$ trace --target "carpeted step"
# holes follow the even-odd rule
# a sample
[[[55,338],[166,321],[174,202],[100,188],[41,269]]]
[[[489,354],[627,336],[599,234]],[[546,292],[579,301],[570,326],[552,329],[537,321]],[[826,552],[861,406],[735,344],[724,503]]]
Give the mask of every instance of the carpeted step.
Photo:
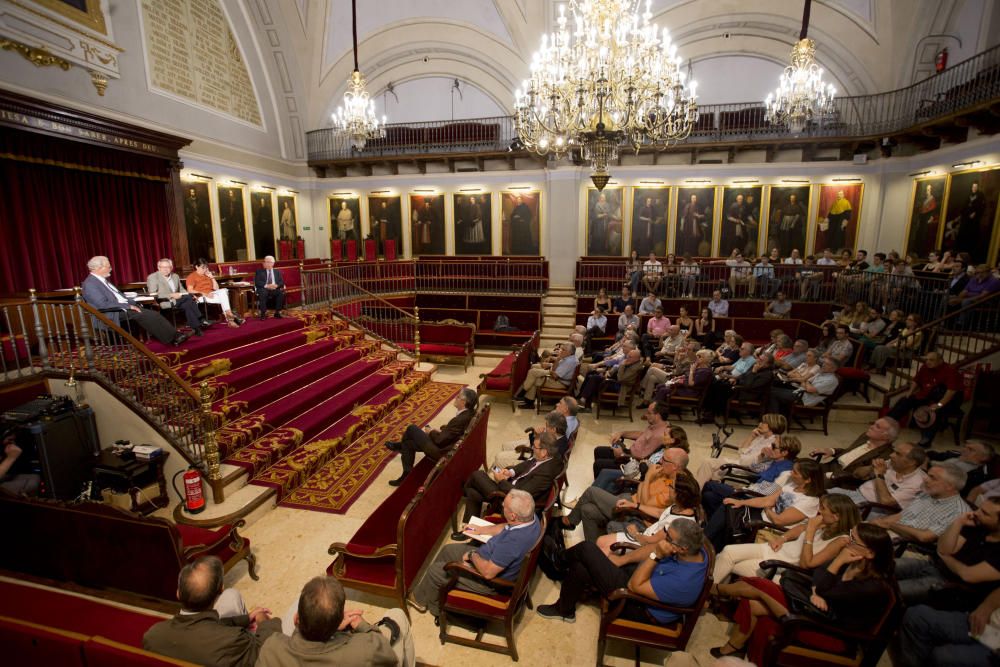
[[[258,470],[259,460],[248,451],[249,460],[239,457],[238,453],[251,443],[267,436],[267,446],[263,448],[269,451],[276,447],[287,448],[290,441],[294,447],[303,441],[302,431],[290,423],[316,411],[328,410],[345,403],[353,408],[351,403],[360,387],[354,387],[357,383],[377,376],[374,372],[393,360],[393,353],[375,352],[339,370],[335,375],[321,378],[295,391],[280,397],[253,413],[228,423],[217,431],[216,439],[224,456],[230,457],[226,462]],[[268,461],[276,460],[269,454]],[[365,399],[358,397],[358,402]]]
[[[243,326],[233,329],[223,323],[214,325],[204,331],[204,337],[192,337],[180,347],[166,345],[150,339],[146,344],[149,349],[171,366],[209,357],[226,352],[238,347],[295,330],[303,329],[306,325],[298,318],[273,319],[263,321],[247,319]]]

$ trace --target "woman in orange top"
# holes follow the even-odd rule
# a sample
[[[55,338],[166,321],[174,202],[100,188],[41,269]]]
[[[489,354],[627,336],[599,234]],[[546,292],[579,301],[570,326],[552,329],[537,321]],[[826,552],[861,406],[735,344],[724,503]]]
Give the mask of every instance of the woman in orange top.
[[[210,270],[207,260],[199,258],[195,264],[195,271],[186,277],[186,285],[188,292],[194,295],[200,301],[217,304],[221,306],[225,317],[230,327],[235,328],[242,324],[244,320],[232,312],[230,305],[228,291],[219,287]]]

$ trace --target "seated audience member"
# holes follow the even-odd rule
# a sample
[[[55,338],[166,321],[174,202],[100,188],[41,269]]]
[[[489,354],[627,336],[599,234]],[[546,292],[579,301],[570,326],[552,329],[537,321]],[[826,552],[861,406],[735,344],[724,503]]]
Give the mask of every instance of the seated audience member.
[[[707,347],[711,348],[715,344],[716,338],[716,324],[710,310],[706,307],[701,309],[700,316],[694,322],[694,328],[690,335],[696,340],[700,342]]]
[[[157,271],[147,276],[147,293],[155,298],[161,309],[176,308],[183,313],[188,325],[196,336],[203,336],[202,328],[210,324],[203,319],[197,303],[187,291],[178,275],[173,270],[173,262],[168,258],[161,258],[157,264]]]
[[[784,292],[780,291],[776,293],[774,300],[768,303],[764,311],[763,316],[770,319],[787,319],[790,315],[792,304],[791,300],[787,300]]]
[[[688,454],[681,449],[673,448],[665,451],[660,464],[650,463],[645,478],[639,485],[635,492],[616,495],[596,486],[589,486],[577,501],[569,514],[560,518],[565,529],[571,530],[582,523],[586,541],[594,542],[605,532],[608,524],[614,517],[616,508],[637,509],[646,514],[659,515],[665,507],[671,504],[673,492],[673,478],[678,470],[686,468],[688,461]]]
[[[607,324],[607,317],[603,311],[595,308],[591,313],[587,321],[586,327],[577,326],[576,331],[585,335],[585,354],[587,354],[587,350],[591,349],[592,344],[591,340],[596,337],[600,337],[605,335]]]
[[[476,469],[464,486],[465,509],[463,519],[464,524],[482,512],[483,504],[490,500],[490,496],[495,493],[507,494],[515,488],[531,495],[534,501],[541,501],[545,499],[564,466],[563,461],[559,454],[555,433],[546,432],[532,443],[532,457],[510,468],[493,468],[489,473]],[[468,534],[454,533],[452,538],[457,540],[468,539]]]
[[[888,324],[886,320],[881,315],[877,309],[873,308],[869,308],[866,318],[855,327],[851,327],[850,334],[870,340],[878,337]]]
[[[571,385],[579,364],[576,354],[576,345],[568,343],[560,344],[558,355],[553,360],[540,362],[529,369],[525,380],[515,399],[523,408],[533,408],[536,394],[539,387],[566,389]]]
[[[663,265],[656,257],[655,253],[651,252],[648,259],[643,263],[643,276],[642,283],[648,293],[658,293],[660,289],[663,278]]]
[[[402,473],[400,477],[388,483],[392,486],[399,486],[412,470],[417,452],[422,452],[428,457],[437,461],[462,437],[473,417],[478,405],[478,396],[475,390],[465,387],[454,399],[453,404],[458,413],[440,430],[426,426],[422,429],[414,424],[408,425],[405,430],[401,441],[388,441],[384,444],[389,450],[401,453]]]
[[[755,358],[752,343],[744,343],[740,352],[740,358],[730,367],[721,367],[717,369],[716,380],[710,385],[704,405],[707,412],[724,412],[728,400],[733,399],[742,401],[762,401],[769,391],[774,378],[771,355],[767,354]]]
[[[260,318],[265,320],[269,306],[274,308],[274,318],[282,318],[281,312],[285,306],[285,284],[282,273],[279,269],[274,268],[275,260],[273,256],[266,256],[263,261],[263,267],[255,271],[254,281]]]
[[[682,305],[679,309],[679,314],[675,321],[681,333],[686,336],[690,335],[694,326],[694,320],[689,315],[687,308]]]
[[[855,490],[837,487],[828,489],[832,493],[839,493],[851,498],[854,503],[876,503],[893,507],[900,510],[908,507],[923,490],[926,477],[923,467],[927,459],[923,449],[909,442],[899,442],[892,445],[892,452],[888,459],[874,459],[870,465],[871,476]],[[873,510],[873,517],[887,512]],[[856,482],[858,478],[840,478]],[[839,479],[835,478],[830,484],[837,484]]]
[[[178,576],[177,596],[181,606],[180,612],[172,618],[155,624],[143,635],[143,648],[162,655],[203,665],[240,666],[252,667],[256,662],[262,644],[272,634],[281,632],[281,619],[272,617],[268,609],[256,608],[248,613],[239,592],[234,589],[224,590],[222,561],[215,556],[204,556],[185,566]]]
[[[565,456],[568,445],[567,429],[568,420],[564,412],[566,408],[560,409],[561,401],[554,410],[545,415],[543,424],[526,430],[529,436],[528,440],[515,441],[505,444],[500,452],[495,457],[491,468],[498,469],[510,468],[515,466],[523,460],[518,449],[531,449],[534,442],[543,434],[547,432],[552,433],[555,437],[557,452],[556,456],[560,458]]]
[[[633,313],[633,306],[630,304],[625,306],[623,311],[618,319],[618,328],[617,337],[621,338],[630,327],[633,332],[639,332],[641,322],[638,316]]]
[[[714,290],[707,307],[711,310],[715,318],[724,317],[728,317],[729,307],[729,302],[723,299],[720,290]]]
[[[634,313],[638,305],[631,292],[628,286],[622,286],[621,295],[617,297],[613,300],[613,314],[624,314],[626,307],[631,307],[633,313]]]
[[[624,355],[611,364],[607,364],[607,359],[590,367],[578,394],[580,411],[588,412],[594,399],[601,391],[611,391],[617,388],[619,392],[618,405],[623,406],[628,391],[633,385],[643,370],[642,359],[640,353],[631,342],[626,342],[622,348]]]
[[[201,257],[195,263],[195,271],[188,275],[186,279],[187,290],[200,301],[220,305],[223,311],[224,316],[230,327],[235,328],[241,325],[245,321],[231,311],[228,290],[221,288],[210,270],[208,261]]]
[[[777,377],[778,382],[800,384],[809,380],[822,371],[820,363],[821,355],[814,349],[807,349],[802,362],[795,366],[786,373],[779,371]],[[798,355],[790,355],[781,361],[785,362],[790,358]]]
[[[858,340],[862,346],[862,359],[867,362],[867,358],[878,345],[885,344],[897,338],[905,325],[905,315],[902,310],[894,309],[888,313],[888,318],[881,320],[886,324],[877,335],[862,334]]]
[[[773,380],[773,356],[767,353],[759,355],[751,370],[735,378],[733,385],[732,398],[742,404],[749,401],[762,401],[765,395],[770,391]]]
[[[657,308],[662,308],[662,303],[655,293],[649,292],[645,298],[644,297],[640,303],[638,313],[641,315],[651,315],[655,312]]]
[[[694,298],[697,285],[697,280],[700,274],[700,267],[691,257],[689,253],[685,253],[681,262],[678,268],[678,273],[681,283],[681,298]]]
[[[806,359],[806,355],[809,349],[807,340],[799,339],[792,342],[791,352],[780,357],[775,356],[775,366],[777,371],[783,371],[788,372],[800,366]]]
[[[948,419],[959,412],[963,398],[963,381],[956,368],[943,360],[941,353],[936,350],[931,350],[926,355],[922,365],[911,382],[907,393],[894,404],[888,415],[897,420],[901,420],[913,412],[915,425],[921,430],[922,437],[918,444],[924,447],[930,447],[938,431],[947,426]]]
[[[1000,606],[1000,588],[995,588],[978,607],[970,613],[963,611],[942,611],[927,605],[918,605],[907,609],[903,617],[901,629],[890,646],[893,667],[995,667],[997,660],[995,642],[987,638],[987,631],[994,637],[1000,630],[1000,616],[996,613]]]
[[[723,366],[728,365],[736,361],[739,357],[740,346],[743,342],[742,337],[737,334],[734,330],[728,329],[723,334],[723,342],[716,350],[716,361],[712,364],[715,366]]]
[[[602,352],[596,352],[590,355],[591,363],[581,362],[579,368],[579,374],[584,378],[593,367],[594,369],[594,364],[598,364],[603,361],[606,367],[612,359],[618,359],[619,361],[624,358],[623,346],[628,342],[638,348],[638,335],[634,330],[626,329],[621,337],[616,338],[616,340]]]
[[[711,517],[723,504],[723,500],[732,496],[739,491],[747,490],[759,495],[768,495],[781,486],[789,475],[801,450],[801,441],[795,436],[786,435],[774,440],[772,445],[762,448],[758,457],[747,466],[758,476],[756,480],[744,489],[735,487],[719,480],[709,480],[704,486],[702,492],[702,504],[707,517]]]
[[[860,523],[850,531],[849,542],[826,567],[817,568],[812,577],[812,593],[809,602],[822,611],[828,612],[840,627],[857,632],[868,630],[883,618],[894,595],[892,541],[885,530],[869,523]],[[777,619],[789,613],[788,601],[779,583],[766,579],[746,578],[728,587],[730,594],[740,599],[733,628],[725,645],[711,650],[711,654],[716,657],[747,654],[747,658],[755,664],[764,665],[763,656],[773,625],[767,624],[767,631],[754,632],[761,618]],[[817,634],[810,643],[817,648],[843,652],[843,642]]]
[[[464,566],[475,570],[488,579],[500,578],[510,581],[516,580],[524,559],[536,542],[541,532],[541,525],[535,513],[535,504],[531,495],[523,490],[513,489],[508,492],[503,501],[503,523],[487,527],[467,526],[466,533],[488,535],[491,539],[482,545],[472,545],[464,543],[449,544],[443,547],[435,559],[427,568],[422,579],[406,601],[420,613],[428,611],[436,617],[440,615],[440,592],[452,576],[443,569],[449,562],[460,561]],[[496,592],[493,587],[465,578],[460,578],[457,588],[478,593],[490,594]]]
[[[774,267],[767,256],[761,256],[758,261],[753,267],[753,271],[750,277],[750,295],[759,295],[764,298],[770,298],[781,284],[781,280],[775,277],[775,272]]]
[[[730,514],[726,508],[740,509],[747,508],[746,514],[751,520],[762,519],[783,527],[790,527],[807,520],[818,512],[819,498],[824,492],[824,482],[818,465],[812,459],[798,459],[794,463],[786,481],[780,485],[775,484],[776,490],[763,496],[742,498],[726,497],[722,505],[709,518],[706,527],[706,535],[712,542],[718,552],[739,536],[734,533],[739,527],[730,524]],[[791,438],[785,436],[778,448],[789,447]]]
[[[793,351],[794,344],[792,338],[779,330],[776,330],[780,332],[777,336],[772,339],[775,345],[766,347],[762,350],[772,354],[777,368],[777,361],[791,355]]]
[[[897,358],[903,361],[909,361],[919,352],[923,343],[923,331],[916,330],[924,323],[920,314],[912,313],[905,318],[904,327],[897,337],[882,344],[876,345],[872,350],[869,366],[877,372],[883,372],[888,361],[893,358]]]
[[[633,297],[637,296],[639,287],[643,274],[643,261],[639,256],[637,251],[633,249],[627,262],[624,275],[625,283],[629,286]]]
[[[809,455],[820,461],[824,473],[828,475],[853,475],[861,468],[870,465],[873,460],[889,458],[891,452],[892,444],[899,435],[900,427],[897,421],[889,417],[882,417],[872,422],[863,434],[846,448],[816,448]],[[827,462],[822,462],[822,458],[830,458]]]
[[[663,457],[663,450],[674,448],[689,452],[690,448],[686,431],[682,427],[674,425],[668,425],[663,435],[662,448],[648,457],[645,463],[639,462],[629,462],[633,467],[626,476],[626,465],[618,468],[606,468],[597,475],[592,485],[612,493],[618,491],[618,480],[623,477],[628,477],[633,480],[641,478],[646,465],[650,463],[667,463]],[[681,469],[686,469],[688,459],[678,459],[674,463]],[[668,468],[667,479],[673,479],[673,475]]]
[[[871,521],[885,528],[905,540],[928,543],[934,542],[958,516],[971,510],[959,494],[966,481],[966,475],[955,465],[947,462],[931,465],[923,484],[923,492],[899,513],[888,516],[876,518]]]
[[[725,265],[730,267],[730,273],[728,281],[731,295],[736,296],[736,289],[737,285],[747,285],[752,291],[753,267],[750,262],[745,259],[737,250],[732,256],[724,261]]]
[[[698,521],[697,510],[700,500],[700,489],[688,471],[678,471],[674,478],[672,504],[664,509],[656,521],[648,524],[636,521],[610,521],[607,526],[608,533],[599,537],[595,543],[614,565],[621,566],[631,563],[638,563],[648,558],[656,544],[667,537],[667,528],[676,520]],[[621,555],[614,554],[611,550],[615,545],[627,545],[627,550]]]
[[[964,289],[958,296],[957,300],[961,308],[965,307],[1000,290],[1000,279],[993,275],[988,265],[981,264],[976,267],[972,276],[966,284]]]
[[[598,293],[594,300],[593,308],[603,313],[610,313],[612,310],[612,301],[608,295],[605,288],[601,287],[598,291]]]
[[[664,315],[662,306],[657,306],[654,310],[653,316],[646,322],[646,331],[642,336],[642,349],[644,357],[648,358],[652,357],[654,351],[660,347],[662,340],[668,333],[671,328],[671,320]]]
[[[818,299],[825,275],[824,271],[817,268],[819,265],[814,255],[808,255],[805,259],[804,265],[796,272],[796,275],[799,287],[799,298],[803,301]],[[818,261],[822,263],[822,258]],[[831,257],[831,262],[834,262]]]
[[[643,431],[619,431],[611,434],[611,446],[595,446],[593,470],[595,479],[606,467],[616,469],[631,458],[638,460],[646,459],[662,446],[663,435],[668,426],[668,412],[665,407],[661,408],[655,403],[651,403],[641,417],[648,425]],[[626,447],[623,440],[633,440],[631,447]]]
[[[746,437],[739,445],[736,459],[710,458],[705,460],[694,475],[700,486],[704,486],[710,479],[721,479],[720,470],[723,465],[734,463],[744,467],[749,467],[757,463],[761,462],[764,450],[775,446],[787,429],[787,420],[783,415],[771,413],[762,415],[760,422]]]
[[[784,386],[771,388],[769,411],[789,415],[793,404],[802,405],[808,407],[818,406],[825,401],[835,392],[839,382],[837,375],[838,363],[833,357],[824,357],[821,363],[821,372],[811,378],[793,387]]]
[[[961,582],[975,588],[967,599],[977,605],[986,593],[1000,584],[1000,497],[983,498],[977,509],[963,514],[954,519],[938,539],[936,560],[908,557],[897,559],[896,572],[903,601],[909,606],[927,603],[933,592],[951,583]],[[960,595],[951,596],[958,603]]]
[[[120,326],[124,322],[135,322],[160,343],[178,346],[182,344],[190,337],[186,334],[182,334],[159,313],[139,307],[133,299],[128,298],[108,280],[112,270],[110,260],[103,256],[94,256],[86,263],[90,273],[82,284],[82,296],[84,301],[99,311],[115,324]],[[93,325],[96,329],[107,329],[102,322],[94,318]]]
[[[845,325],[837,325],[835,338],[827,348],[825,353],[837,361],[840,366],[847,364],[851,361],[854,351],[854,347],[849,335],[849,328]]]
[[[688,340],[678,325],[675,324],[668,327],[665,335],[660,338],[658,346],[654,351],[652,355],[652,359],[661,364],[672,365],[678,349],[687,344]]]
[[[538,606],[537,611],[541,616],[571,623],[575,621],[575,609],[595,588],[600,595],[605,596],[617,589],[626,587],[635,594],[677,606],[691,606],[701,593],[707,569],[708,556],[703,546],[703,531],[694,521],[677,521],[668,526],[666,538],[655,544],[655,558],[647,558],[634,567],[620,568],[612,563],[593,542],[583,542],[566,551],[568,573],[562,582],[558,600],[552,604]],[[644,606],[628,601],[620,617],[649,623],[649,617],[662,624],[673,623],[679,618],[677,614]]]
[[[570,356],[574,356],[577,360],[579,362],[584,355],[585,335],[575,332],[569,336],[568,341],[573,347]],[[558,357],[558,349],[554,350],[554,354]]]
[[[683,375],[670,380],[657,388],[654,397],[657,402],[668,402],[671,396],[686,397],[694,397],[700,395],[708,386],[713,378],[711,363],[714,358],[714,353],[706,348],[696,351],[696,363],[690,366],[688,372]]]
[[[724,364],[716,367],[716,374],[719,379],[724,380],[734,379],[751,370],[756,362],[756,358],[754,354],[755,349],[752,343],[748,342],[741,342],[737,351],[737,357],[729,364]]]
[[[993,447],[985,442],[976,440],[967,440],[960,450],[954,450],[947,452],[927,451],[927,458],[933,461],[949,461],[955,464],[967,474],[967,482],[962,491],[963,497],[968,497],[971,503],[975,500],[969,497],[973,489],[982,485],[993,477],[993,470],[996,459]]]
[[[41,483],[41,477],[26,460],[21,458],[23,450],[16,444],[14,434],[9,434],[3,438],[4,457],[0,462],[0,489],[16,495],[35,495],[39,490]]]
[[[409,623],[403,609],[390,609],[380,621],[373,625],[364,620],[362,610],[345,610],[346,594],[340,582],[333,576],[319,576],[308,581],[300,594],[294,619],[295,630],[291,636],[275,632],[263,644],[255,667],[290,667],[296,665],[326,664],[331,665],[366,665],[388,667],[414,667],[415,653]]]
[[[847,497],[840,494],[832,493],[820,497],[819,512],[805,523],[801,523],[765,542],[727,545],[718,555],[715,563],[713,581],[718,587],[714,592],[721,595],[730,595],[730,586],[725,583],[732,574],[742,577],[760,577],[759,564],[766,560],[779,560],[812,570],[831,562],[850,542],[849,532],[861,522],[860,513],[856,505]]]

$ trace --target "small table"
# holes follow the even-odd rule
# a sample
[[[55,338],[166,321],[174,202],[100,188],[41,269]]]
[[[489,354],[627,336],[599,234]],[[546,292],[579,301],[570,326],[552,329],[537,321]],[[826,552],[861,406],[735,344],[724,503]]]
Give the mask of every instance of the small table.
[[[94,465],[94,483],[98,490],[109,489],[122,493],[128,493],[131,499],[131,511],[146,515],[169,504],[164,468],[169,452],[165,451],[160,456],[150,460],[144,460],[115,454],[112,449],[103,449]],[[140,493],[142,488],[155,482],[158,487],[158,495],[140,503]]]
[[[221,288],[229,289],[232,294],[232,304],[235,311],[242,316],[250,312],[251,304],[250,297],[254,292],[255,288],[253,283],[245,280],[252,275],[248,273],[238,273],[234,274],[225,274],[215,277]]]

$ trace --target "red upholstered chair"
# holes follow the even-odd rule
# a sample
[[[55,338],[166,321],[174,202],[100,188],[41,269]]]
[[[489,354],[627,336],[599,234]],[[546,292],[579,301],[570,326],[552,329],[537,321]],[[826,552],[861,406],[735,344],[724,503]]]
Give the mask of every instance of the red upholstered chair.
[[[293,258],[293,249],[292,242],[286,239],[278,240],[278,248],[279,260],[287,260]]]
[[[637,665],[639,662],[641,647],[646,646],[673,651],[685,650],[695,625],[708,597],[712,583],[715,555],[712,545],[706,540],[703,547],[708,555],[708,561],[701,593],[695,603],[689,607],[678,607],[632,593],[626,587],[613,591],[602,603],[597,652],[597,665],[602,667],[607,639],[619,639],[634,645]],[[629,600],[645,606],[678,614],[681,619],[669,625],[661,624],[650,616],[647,622],[619,618]]]
[[[300,239],[295,242],[296,254],[296,258],[301,259],[305,259],[305,244],[304,240]]]
[[[533,350],[537,350],[539,339],[539,332],[535,331],[531,338],[504,357],[498,365],[489,373],[480,375],[481,381],[477,388],[479,395],[489,395],[506,397],[510,400],[511,410],[515,411],[516,406],[514,396],[523,383],[531,364],[531,354]]]
[[[384,244],[384,255],[386,261],[392,261],[396,260],[397,256],[397,252],[396,243],[394,239],[387,239]]]
[[[334,261],[340,261],[343,257],[343,244],[341,240],[337,239],[331,239],[331,259]]]
[[[546,526],[546,519],[544,514],[541,519],[541,530],[538,538],[523,562],[517,578],[513,581],[497,578],[488,581],[475,569],[459,561],[448,563],[444,569],[452,576],[441,590],[440,603],[440,640],[444,645],[445,641],[508,655],[515,661],[519,660],[513,633],[514,622],[524,606],[533,609],[530,597],[529,586],[536,567]],[[449,614],[479,619],[485,623],[474,638],[448,634]],[[492,621],[502,623],[506,642],[502,645],[482,640],[486,623]],[[490,594],[476,593],[459,589],[457,585],[462,577],[480,583],[486,583],[496,588],[496,592]]]
[[[377,245],[375,239],[366,239],[364,242],[364,259],[368,262],[373,262],[377,260]]]
[[[861,394],[867,403],[870,403],[869,393],[871,376],[869,372],[860,367],[861,357],[863,347],[853,340],[854,352],[851,356],[851,363],[844,365],[837,370],[837,375],[841,385],[848,391],[855,395]]]
[[[194,667],[195,663],[175,659],[161,655],[99,636],[95,636],[88,639],[83,646],[83,652],[87,667],[134,667],[143,666],[156,667],[173,665]]]
[[[348,261],[357,261],[358,254],[357,250],[357,241],[353,240],[346,241],[346,252]]]

